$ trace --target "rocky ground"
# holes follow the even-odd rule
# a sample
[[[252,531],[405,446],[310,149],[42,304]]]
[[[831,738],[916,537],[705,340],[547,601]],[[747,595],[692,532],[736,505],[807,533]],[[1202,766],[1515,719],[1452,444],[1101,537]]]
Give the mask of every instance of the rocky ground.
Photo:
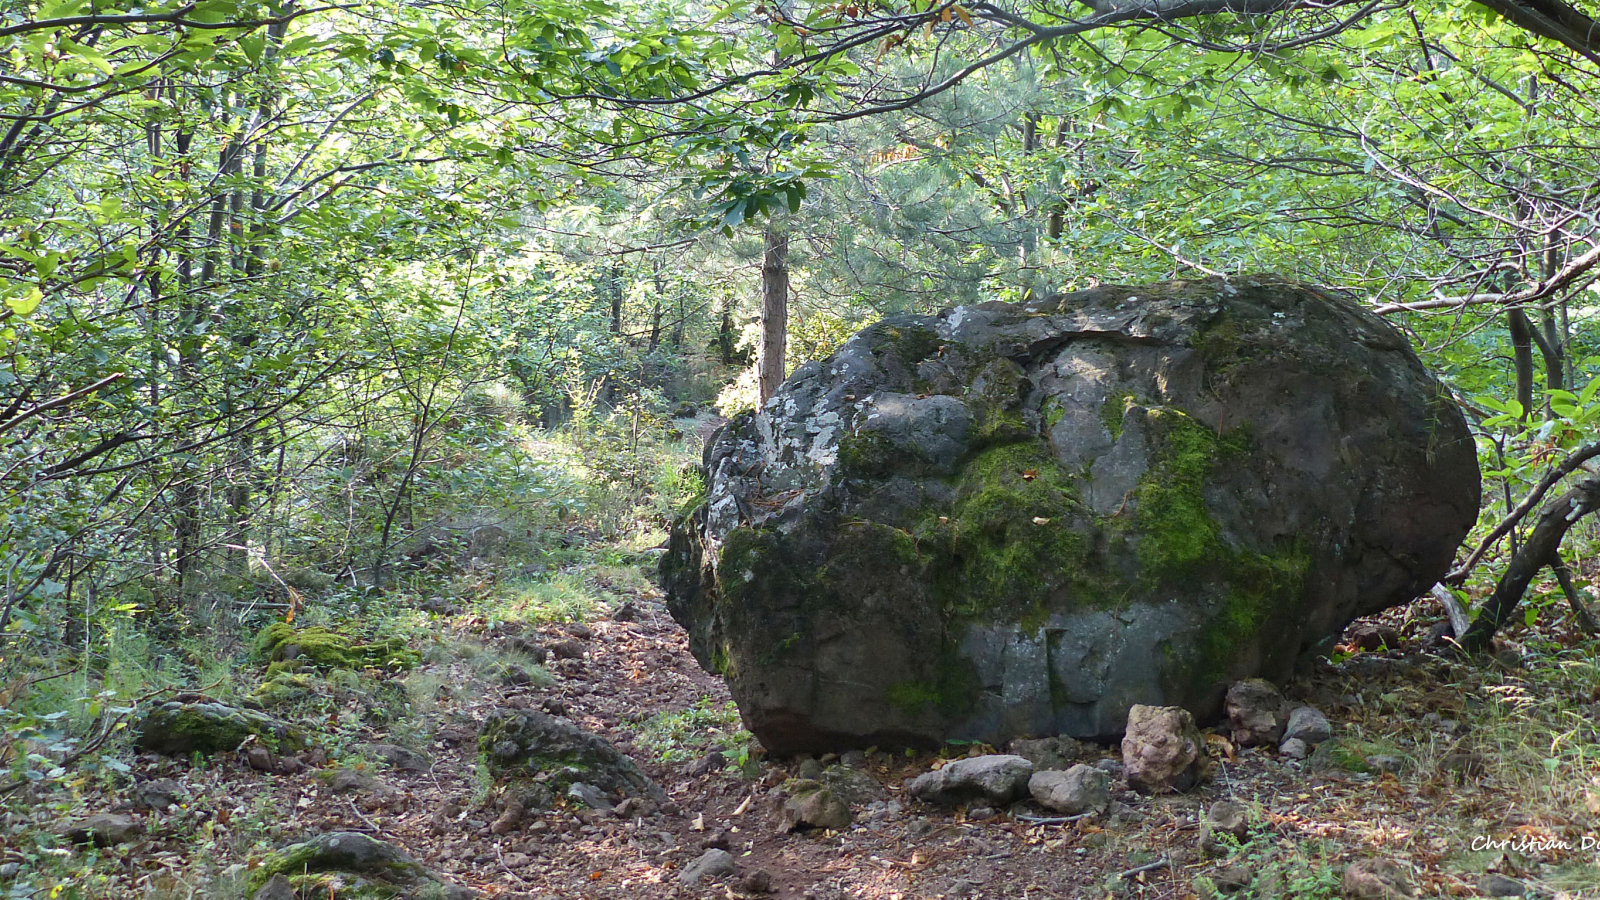
[[[1469,664],[1420,649],[1427,622],[1405,616],[1375,649],[1307,671],[1283,693],[1326,712],[1334,735],[1297,760],[1273,747],[1240,747],[1225,724],[1204,736],[1206,779],[1187,794],[1148,795],[1128,788],[1120,747],[1070,742],[1025,748],[1042,769],[1091,765],[1106,794],[1081,815],[957,792],[942,806],[913,798],[909,781],[997,748],[955,747],[938,756],[877,751],[817,759],[753,760],[729,746],[669,763],[641,736],[653,715],[725,704],[726,690],[690,658],[684,637],[650,589],[640,589],[617,617],[518,631],[445,610],[435,622],[467,647],[553,650],[548,684],[462,657],[435,659],[417,671],[439,682],[438,705],[415,714],[427,724],[397,722],[337,736],[334,752],[138,755],[123,778],[79,782],[66,820],[49,805],[13,805],[7,816],[0,884],[24,885],[43,848],[59,857],[96,853],[84,896],[249,896],[285,900],[288,883],[258,888],[265,849],[336,833],[359,833],[400,847],[442,880],[507,900],[616,897],[949,898],[1276,896],[1473,896],[1527,890],[1544,897],[1600,897],[1600,849],[1583,843],[1600,837],[1600,786],[1594,752],[1600,695],[1591,658],[1568,681],[1538,682],[1509,649],[1497,664]],[[605,739],[628,753],[665,794],[599,810],[557,791],[548,809],[520,808],[479,762],[478,728],[492,710],[539,710]],[[82,844],[40,842],[36,835],[75,826]],[[1554,708],[1531,694],[1540,686],[1565,693]],[[1542,744],[1553,738],[1588,747],[1575,756]],[[1403,884],[1384,886],[1388,864],[1398,865]]]

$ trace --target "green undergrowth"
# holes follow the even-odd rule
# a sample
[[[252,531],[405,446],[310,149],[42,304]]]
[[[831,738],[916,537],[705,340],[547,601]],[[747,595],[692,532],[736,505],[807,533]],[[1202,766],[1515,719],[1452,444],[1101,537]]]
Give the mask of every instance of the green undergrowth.
[[[737,707],[731,701],[719,704],[709,698],[702,698],[693,706],[683,710],[658,712],[640,725],[635,741],[666,763],[699,758],[712,750],[734,753],[750,744],[752,737],[743,726]]]

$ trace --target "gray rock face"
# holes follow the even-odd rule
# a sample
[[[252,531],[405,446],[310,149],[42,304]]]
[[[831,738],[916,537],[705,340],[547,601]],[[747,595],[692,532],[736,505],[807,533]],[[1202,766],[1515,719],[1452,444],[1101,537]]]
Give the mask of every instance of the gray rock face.
[[[779,807],[777,813],[777,831],[785,833],[810,828],[816,828],[842,831],[850,826],[853,816],[846,801],[838,796],[834,790],[814,781],[802,781]]]
[[[666,795],[634,762],[608,742],[565,721],[532,710],[498,709],[487,716],[480,732],[479,748],[492,775],[501,779],[530,779],[544,772],[551,787],[565,790],[576,783],[594,786],[606,793],[665,801]]]
[[[1362,615],[1407,601],[1438,579],[1478,513],[1479,485],[1475,448],[1459,411],[1393,328],[1351,303],[1321,292],[1262,277],[1095,289],[1018,305],[994,303],[880,322],[857,335],[829,359],[801,366],[760,412],[733,420],[706,448],[707,498],[676,526],[661,566],[669,604],[703,666],[725,675],[747,725],[767,748],[779,754],[975,738],[1001,747],[1013,737],[1060,734],[1105,738],[1120,734],[1133,703],[1182,706],[1205,718],[1219,712],[1227,685],[1253,675],[1282,681],[1299,653]]]
[[[951,805],[971,801],[981,801],[997,805],[1008,804],[1025,793],[1034,770],[1031,762],[1019,756],[1007,755],[986,755],[956,760],[937,770],[923,774],[912,781],[909,789],[912,796],[926,803]]]
[[[1326,741],[1332,736],[1330,724],[1323,713],[1313,707],[1301,706],[1291,711],[1284,733],[1285,740],[1298,739],[1312,746]]]
[[[708,879],[713,879],[733,874],[735,870],[734,858],[728,851],[720,849],[710,849],[685,868],[679,877],[679,882],[686,886],[695,886]]]
[[[1066,815],[1074,815],[1107,809],[1110,802],[1110,774],[1089,765],[1078,764],[1065,771],[1048,770],[1035,772],[1028,781],[1028,789],[1034,800],[1046,809]]]
[[[1189,712],[1181,708],[1134,705],[1129,712],[1122,747],[1125,775],[1130,787],[1144,793],[1155,794],[1186,791],[1198,784],[1204,773],[1203,740]]]

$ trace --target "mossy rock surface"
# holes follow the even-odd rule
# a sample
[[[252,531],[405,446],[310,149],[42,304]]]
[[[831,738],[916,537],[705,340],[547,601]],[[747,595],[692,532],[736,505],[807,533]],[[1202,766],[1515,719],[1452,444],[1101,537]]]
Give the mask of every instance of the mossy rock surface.
[[[604,739],[578,728],[566,721],[533,710],[499,709],[488,714],[481,729],[478,743],[480,762],[495,779],[509,782],[530,781],[536,777],[560,794],[574,783],[594,785],[609,794],[664,800],[666,795],[632,760]]]
[[[251,735],[274,752],[294,752],[307,747],[305,735],[294,726],[262,712],[234,707],[215,702],[190,702],[170,701],[155,705],[143,717],[137,727],[137,745],[141,750],[172,755],[185,755],[196,752],[208,754],[235,750]]]
[[[289,623],[277,622],[266,627],[257,635],[255,646],[257,654],[268,663],[272,674],[294,667],[309,665],[325,670],[378,668],[387,669],[409,669],[421,662],[421,654],[407,647],[403,639],[395,638],[373,642],[360,642],[347,635],[324,628],[297,629]]]
[[[408,900],[467,900],[478,895],[469,889],[442,879],[399,847],[358,832],[333,832],[288,846],[271,854],[251,874],[247,889],[252,893],[278,874],[287,877],[300,896],[333,897],[339,900],[388,900],[393,897]]]
[[[1105,738],[1120,733],[1132,704],[1184,706],[1205,720],[1217,712],[1227,683],[1245,677],[1284,678],[1299,653],[1363,615],[1408,601],[1439,578],[1476,516],[1480,490],[1475,447],[1460,412],[1395,329],[1346,299],[1270,276],[1092,289],[1018,305],[988,302],[931,316],[890,319],[866,329],[829,359],[801,366],[762,411],[736,419],[706,451],[706,497],[676,524],[661,564],[669,604],[702,664],[726,677],[748,727],[774,752],[816,752],[851,747],[1063,734]]]

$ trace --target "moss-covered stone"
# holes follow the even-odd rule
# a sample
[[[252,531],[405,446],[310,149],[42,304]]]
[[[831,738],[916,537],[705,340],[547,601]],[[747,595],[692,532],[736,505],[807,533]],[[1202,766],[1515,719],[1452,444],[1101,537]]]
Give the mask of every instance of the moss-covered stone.
[[[478,743],[480,765],[495,779],[512,781],[537,778],[561,793],[575,781],[591,784],[609,793],[663,799],[665,795],[631,760],[606,741],[561,720],[530,710],[499,709],[491,712],[483,724]]]
[[[329,897],[340,900],[463,900],[475,896],[470,889],[443,880],[399,847],[358,832],[334,832],[285,847],[269,855],[251,872],[246,889],[253,893],[275,876],[286,876],[301,896]]]
[[[308,701],[318,696],[323,686],[321,681],[313,675],[281,671],[272,675],[249,694],[248,699],[266,709],[276,709]]]
[[[190,702],[170,701],[153,706],[141,720],[137,728],[136,745],[142,750],[173,755],[185,755],[196,752],[203,753],[231,752],[253,736],[263,745],[276,752],[293,752],[307,747],[305,734],[287,723],[257,711],[237,708],[214,702]]]
[[[270,663],[269,674],[290,668],[308,664],[324,669],[358,669],[370,668],[409,669],[421,662],[420,653],[406,647],[405,642],[398,638],[368,643],[359,642],[347,635],[324,628],[295,629],[290,623],[278,622],[265,627],[257,636],[255,646],[258,656]]]

